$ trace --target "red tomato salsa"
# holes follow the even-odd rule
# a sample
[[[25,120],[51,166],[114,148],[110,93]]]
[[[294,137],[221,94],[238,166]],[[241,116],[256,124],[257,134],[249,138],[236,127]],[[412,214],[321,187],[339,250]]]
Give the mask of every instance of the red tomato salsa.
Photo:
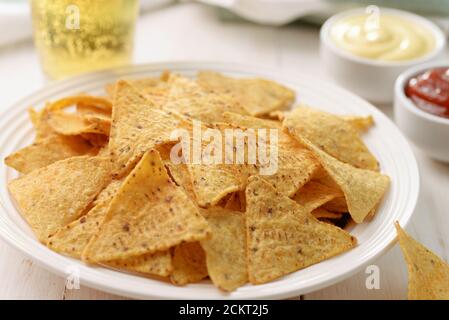
[[[446,67],[442,68],[437,68],[429,70],[410,79],[405,89],[406,94],[414,103],[417,107],[429,113],[442,117],[449,118],[449,68]]]

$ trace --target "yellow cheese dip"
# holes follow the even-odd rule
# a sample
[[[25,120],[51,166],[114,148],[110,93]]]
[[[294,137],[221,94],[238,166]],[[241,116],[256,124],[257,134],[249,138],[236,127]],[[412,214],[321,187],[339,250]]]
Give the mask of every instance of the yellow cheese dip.
[[[343,18],[334,24],[331,28],[330,34],[332,39],[338,47],[358,56],[375,60],[390,61],[402,61],[414,59],[424,56],[433,50],[435,46],[435,37],[430,29],[420,24],[399,16],[383,14],[378,15],[377,20],[365,14]]]

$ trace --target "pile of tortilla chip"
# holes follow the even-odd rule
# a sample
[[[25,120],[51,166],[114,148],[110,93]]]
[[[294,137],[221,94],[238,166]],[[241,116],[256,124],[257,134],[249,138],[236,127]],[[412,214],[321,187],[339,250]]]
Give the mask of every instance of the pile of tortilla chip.
[[[192,283],[208,278],[221,290],[232,291],[247,283],[262,284],[338,255],[356,246],[357,240],[344,228],[350,223],[364,223],[371,219],[388,188],[389,178],[381,173],[378,162],[365,145],[360,136],[374,124],[372,117],[338,116],[304,106],[290,110],[296,98],[292,90],[278,83],[264,79],[238,79],[208,71],[199,73],[196,80],[165,72],[158,78],[120,80],[106,86],[105,96],[76,95],[50,102],[37,111],[30,109],[30,115],[36,134],[35,142],[5,158],[6,164],[21,173],[20,177],[9,182],[9,189],[25,219],[41,242],[56,252],[82,260],[88,264],[104,266],[149,277],[166,278],[176,285]],[[273,159],[277,169],[268,174],[263,172],[262,155],[241,154],[234,141],[215,137],[195,138],[195,130],[206,132],[210,129],[221,138],[229,131],[257,132],[257,144],[248,137],[240,141],[242,146],[273,144],[265,155]],[[213,142],[216,148],[212,154],[223,162],[195,161],[195,146],[209,148]],[[217,150],[226,150],[221,159]],[[267,138],[262,132],[275,132]]]

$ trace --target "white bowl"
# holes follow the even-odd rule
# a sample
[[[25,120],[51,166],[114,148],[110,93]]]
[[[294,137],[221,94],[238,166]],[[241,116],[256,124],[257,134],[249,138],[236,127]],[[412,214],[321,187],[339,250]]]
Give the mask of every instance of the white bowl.
[[[320,51],[321,56],[325,69],[331,77],[340,85],[373,102],[380,103],[389,103],[393,101],[394,93],[394,83],[396,79],[402,72],[415,65],[443,58],[446,39],[444,34],[439,27],[429,20],[420,16],[400,10],[381,8],[380,12],[402,17],[415,22],[429,29],[434,35],[436,44],[434,50],[422,57],[416,59],[404,61],[381,61],[360,57],[338,47],[330,37],[330,30],[335,23],[346,17],[365,13],[365,9],[358,9],[346,11],[333,16],[326,21],[322,27],[320,33],[321,46]]]
[[[449,62],[434,62],[417,66],[409,69],[400,75],[397,80],[395,86],[395,95],[394,108],[395,120],[398,126],[402,131],[414,144],[425,152],[431,157],[440,161],[449,162],[449,119],[434,115],[426,112],[417,107],[412,100],[406,96],[404,89],[409,79],[430,69],[441,67],[449,67]]]

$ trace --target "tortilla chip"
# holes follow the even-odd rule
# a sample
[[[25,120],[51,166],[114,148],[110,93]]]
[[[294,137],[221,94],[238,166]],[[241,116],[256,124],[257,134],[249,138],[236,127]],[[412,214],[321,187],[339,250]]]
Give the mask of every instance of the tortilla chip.
[[[337,197],[329,201],[323,205],[323,208],[329,211],[336,212],[344,213],[349,211],[348,208],[346,201],[346,199],[343,195],[342,197]]]
[[[251,116],[230,112],[224,112],[222,115],[223,121],[230,124],[236,125],[240,127],[259,129],[260,128],[266,128],[266,129],[270,128],[279,129],[283,126],[281,122],[268,119],[263,119]]]
[[[45,242],[49,236],[53,234],[66,225],[77,219],[110,180],[110,168],[109,159],[97,157],[81,156],[58,161],[46,167],[35,170],[30,173],[10,182],[9,189],[21,209],[22,214],[33,230],[40,241]]]
[[[310,181],[301,188],[298,192],[293,199],[299,204],[303,206],[307,212],[311,212],[317,208],[328,202],[333,199],[342,195],[341,191],[327,186],[318,182],[314,181]]]
[[[141,255],[142,256],[133,257],[123,260],[117,260],[106,262],[105,264],[112,267],[125,270],[142,273],[161,276],[166,277],[170,275],[173,271],[173,267],[171,254],[169,250],[158,252]]]
[[[398,222],[395,222],[399,243],[408,267],[408,300],[449,300],[449,265],[435,254],[407,234],[400,226]]]
[[[109,140],[108,136],[103,134],[89,133],[82,133],[80,136],[87,141],[94,147],[98,149],[102,149],[106,148]],[[101,153],[105,156],[110,156],[109,149],[108,147],[107,149],[108,153]]]
[[[109,135],[110,127],[111,123],[110,118],[102,116],[95,115],[86,115],[84,116],[77,114],[61,112],[50,112],[49,115],[48,122],[54,131],[62,135],[78,135],[84,133],[95,133],[100,134]]]
[[[343,215],[342,213],[337,213],[331,212],[325,209],[321,208],[315,208],[311,213],[315,218],[320,219],[340,219],[344,216]]]
[[[372,210],[376,207],[383,197],[389,187],[390,181],[389,177],[375,171],[356,168],[348,164],[339,161],[326,153],[309,141],[305,139],[301,139],[302,143],[308,147],[318,158],[324,168],[344,193],[350,215],[356,223],[361,223]]]
[[[252,177],[246,190],[247,204],[246,218],[248,249],[248,269],[250,282],[254,284],[264,283],[332,257],[350,249],[356,245],[356,239],[345,231],[332,225],[321,222],[316,219],[301,206],[294,201],[278,192],[268,183],[257,177]]]
[[[142,155],[148,150],[158,145],[171,141],[170,136],[174,130],[181,127],[186,124],[181,118],[171,113],[159,110],[133,87],[125,81],[119,81],[117,85],[113,111],[109,148],[114,165],[114,170],[117,174],[117,176],[121,176],[136,164]]]
[[[218,93],[223,93],[232,95],[246,110],[250,114],[256,116],[264,115],[276,110],[283,110],[288,108],[295,99],[295,94],[292,90],[273,81],[262,79],[235,79],[215,72],[205,71],[198,73],[198,83],[208,90]]]
[[[101,262],[128,258],[158,251],[163,251],[184,241],[196,241],[205,238],[209,233],[207,222],[199,213],[196,207],[182,190],[173,183],[168,175],[157,151],[152,150],[147,152],[126,179],[113,200],[98,233],[91,240],[83,253],[83,259],[89,262]]]
[[[305,107],[300,107],[295,109],[285,117],[283,124],[294,137],[299,138],[304,138],[310,141],[335,158],[345,163],[350,164],[358,168],[373,170],[379,171],[378,162],[368,149],[360,138],[355,128],[349,123],[337,116],[321,111]]]
[[[207,277],[206,257],[204,251],[198,242],[190,242],[186,243],[182,243],[174,248],[173,257],[173,271],[170,277],[170,279],[173,284],[180,285],[197,282]]]
[[[98,107],[97,106],[82,102],[79,102],[76,106],[76,113],[81,115],[84,116],[89,115],[106,117],[110,119],[112,114],[112,109],[105,109]]]
[[[231,194],[227,200],[224,206],[224,208],[232,211],[241,211],[242,205],[240,201],[239,194],[241,192],[235,192]]]
[[[360,133],[362,133],[366,131],[371,128],[374,124],[374,120],[372,116],[370,115],[368,116],[341,116],[341,118],[350,124]]]
[[[209,276],[214,284],[221,289],[227,291],[232,291],[243,285],[248,281],[248,277],[246,257],[246,243],[245,216],[240,212],[230,210],[218,207],[214,207],[206,210],[202,208],[201,212],[208,222],[211,229],[211,237],[200,241],[201,245],[206,253],[206,263]]]
[[[169,82],[171,85],[166,101],[164,105],[164,109],[172,110],[190,118],[199,120],[205,123],[212,123],[221,121],[223,112],[230,111],[240,113],[246,113],[245,109],[240,104],[230,97],[222,94],[210,93],[196,83],[196,82],[184,77],[178,76],[171,76]]]
[[[25,174],[37,169],[47,166],[57,161],[72,157],[84,155],[88,154],[92,155],[96,152],[89,143],[80,137],[66,137],[57,135],[53,135],[43,139],[41,139],[26,147],[17,151],[5,158],[5,164],[13,168],[19,172]]]
[[[236,124],[240,127],[255,129],[255,130],[262,129],[278,130],[277,153],[278,151],[277,162],[277,169],[273,174],[267,175],[263,175],[263,178],[270,182],[274,186],[282,193],[288,196],[293,196],[301,186],[308,182],[319,168],[319,164],[310,152],[302,146],[288,134],[280,130],[280,124],[271,120],[261,119],[255,117],[226,112],[223,115],[224,121],[234,124]],[[255,167],[251,165],[247,169],[247,176],[260,174],[260,165]],[[267,150],[268,144],[271,141],[267,141]]]
[[[186,165],[182,163],[174,165],[171,161],[168,160],[164,162],[166,167],[168,168],[169,172],[175,183],[183,189],[192,201],[196,202],[196,198],[192,182],[190,176],[189,171]]]
[[[110,100],[105,98],[87,95],[80,95],[76,96],[72,96],[63,98],[51,103],[46,106],[46,109],[52,112],[59,111],[78,104],[82,103],[91,105],[103,110],[108,111],[112,110],[112,104]]]
[[[169,76],[169,72],[163,72],[159,78],[149,78],[131,79],[125,80],[142,94],[145,98],[149,100],[158,107],[162,107],[165,103],[170,86],[167,82]],[[116,83],[106,85],[105,89],[108,95],[113,99],[116,87]]]
[[[204,207],[214,206],[227,195],[241,189],[241,181],[236,166],[231,166],[224,164],[211,165],[197,164],[186,164],[192,180],[193,188],[199,206]]]
[[[105,216],[108,210],[110,202],[110,201],[104,201],[96,205],[85,215],[70,223],[60,229],[53,235],[48,238],[47,246],[56,252],[76,258],[81,258],[83,251],[91,239],[98,231],[99,227]]]

